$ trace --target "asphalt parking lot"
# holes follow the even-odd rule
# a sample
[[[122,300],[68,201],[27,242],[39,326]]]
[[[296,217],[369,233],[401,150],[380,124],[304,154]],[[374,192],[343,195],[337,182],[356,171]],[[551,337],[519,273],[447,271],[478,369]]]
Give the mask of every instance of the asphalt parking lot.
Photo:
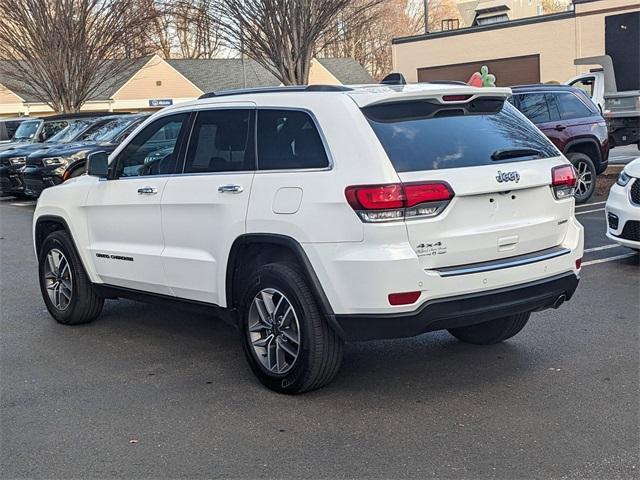
[[[81,327],[58,326],[48,315],[40,296],[30,235],[33,203],[0,198],[0,441],[2,478],[201,478],[205,477],[246,478],[639,478],[640,395],[639,359],[640,269],[638,255],[605,239],[604,198],[597,198],[576,210],[587,232],[581,284],[573,300],[559,309],[537,313],[521,334],[499,346],[481,347],[461,344],[445,333],[428,334],[418,338],[347,345],[342,370],[334,382],[320,391],[292,398],[276,394],[259,385],[247,367],[234,331],[220,321],[181,310],[122,301],[108,301],[101,319]]]

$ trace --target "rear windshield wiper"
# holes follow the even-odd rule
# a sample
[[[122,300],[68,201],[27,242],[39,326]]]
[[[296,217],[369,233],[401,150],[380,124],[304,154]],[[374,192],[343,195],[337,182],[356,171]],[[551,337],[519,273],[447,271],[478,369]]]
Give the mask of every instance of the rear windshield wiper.
[[[535,156],[536,157],[543,157],[543,152],[539,150],[535,149],[527,148],[514,148],[510,149],[500,149],[495,151],[491,156],[492,160],[496,161],[515,158]]]

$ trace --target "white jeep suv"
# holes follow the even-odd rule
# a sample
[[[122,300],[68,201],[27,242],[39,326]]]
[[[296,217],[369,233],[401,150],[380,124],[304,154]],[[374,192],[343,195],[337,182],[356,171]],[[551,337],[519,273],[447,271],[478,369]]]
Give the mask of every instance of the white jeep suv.
[[[43,298],[51,315],[62,324],[88,323],[99,315],[105,298],[123,297],[155,301],[169,300],[209,307],[239,327],[248,363],[260,381],[273,390],[298,394],[327,384],[339,369],[344,341],[407,337],[445,328],[461,341],[488,345],[510,338],[526,326],[530,313],[557,306],[570,298],[577,287],[583,247],[583,231],[574,215],[575,172],[570,164],[536,127],[506,101],[511,92],[501,88],[474,88],[456,84],[348,87],[290,87],[208,94],[196,101],[161,110],[145,121],[108,159],[103,152],[90,155],[87,174],[42,192],[34,216],[34,239]]]

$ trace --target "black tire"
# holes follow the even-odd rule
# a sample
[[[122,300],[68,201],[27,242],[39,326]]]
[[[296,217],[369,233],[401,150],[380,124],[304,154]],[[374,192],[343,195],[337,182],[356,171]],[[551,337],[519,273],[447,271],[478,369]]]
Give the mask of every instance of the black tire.
[[[49,312],[59,324],[74,325],[91,322],[101,313],[105,300],[97,294],[85,271],[69,234],[61,230],[53,232],[46,237],[39,252],[39,275],[40,287],[43,299]],[[50,300],[45,278],[48,253],[54,249],[60,250],[69,264],[71,275],[70,282],[72,286],[70,299],[66,308],[60,309]]]
[[[77,168],[76,168],[68,175],[67,179],[76,178],[86,173],[86,166],[82,166]]]
[[[275,391],[287,394],[297,394],[320,388],[330,382],[335,376],[340,368],[343,352],[343,342],[330,327],[320,309],[303,275],[297,265],[288,263],[275,263],[265,265],[257,269],[246,282],[239,306],[239,319],[244,353],[252,370],[262,384]],[[295,312],[299,326],[299,347],[297,359],[291,361],[290,370],[282,374],[271,371],[263,365],[266,353],[262,355],[264,360],[260,360],[252,342],[249,330],[250,310],[255,298],[265,289],[274,289],[283,293]]]
[[[574,166],[578,175],[578,183],[576,186],[575,201],[577,204],[581,204],[587,201],[595,191],[597,174],[595,166],[593,161],[590,157],[583,153],[575,152],[571,152],[566,155],[568,159]],[[589,186],[583,190],[580,184],[581,181],[585,182],[589,179],[591,180]]]
[[[522,330],[529,320],[530,312],[527,312],[518,314],[464,327],[454,328],[448,330],[451,334],[459,340],[468,343],[479,345],[490,345],[499,343],[514,336]]]

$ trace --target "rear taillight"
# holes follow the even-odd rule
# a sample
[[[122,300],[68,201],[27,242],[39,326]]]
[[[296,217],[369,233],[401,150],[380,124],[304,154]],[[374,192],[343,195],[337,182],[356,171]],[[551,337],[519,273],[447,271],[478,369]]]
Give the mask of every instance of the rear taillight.
[[[577,180],[575,169],[570,165],[563,165],[559,166],[553,167],[552,172],[552,186],[554,193],[556,199],[561,199],[569,197],[574,194]]]
[[[360,217],[363,222],[384,222],[416,218],[432,217],[439,214],[453,197],[454,193],[448,184],[444,182],[426,182],[424,183],[404,183],[378,185],[350,186],[345,189],[345,195],[348,202]]]

